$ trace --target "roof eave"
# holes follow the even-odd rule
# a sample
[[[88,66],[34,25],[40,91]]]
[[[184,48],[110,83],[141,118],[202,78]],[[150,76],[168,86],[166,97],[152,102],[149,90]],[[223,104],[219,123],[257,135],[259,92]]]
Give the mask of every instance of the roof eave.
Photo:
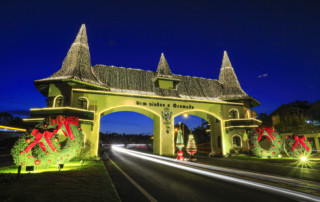
[[[249,100],[249,102],[251,106],[251,107],[255,107],[260,105],[261,103],[257,100],[250,96],[246,96],[244,97],[240,97],[220,98],[225,101],[226,101],[230,100],[228,101],[241,100]]]

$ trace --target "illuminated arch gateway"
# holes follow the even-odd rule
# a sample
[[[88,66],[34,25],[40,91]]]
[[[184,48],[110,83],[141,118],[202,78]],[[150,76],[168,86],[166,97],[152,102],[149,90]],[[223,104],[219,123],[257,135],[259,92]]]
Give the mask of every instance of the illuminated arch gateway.
[[[248,116],[251,107],[258,106],[259,102],[246,94],[241,87],[226,52],[224,52],[219,80],[179,75],[172,73],[165,58],[162,54],[156,71],[151,71],[103,65],[91,66],[90,56],[85,25],[82,25],[74,42],[71,46],[63,62],[61,69],[47,78],[34,81],[35,85],[44,96],[48,98],[46,108],[31,109],[31,117],[24,120],[33,123],[48,118],[53,118],[58,115],[75,116],[79,117],[79,121],[82,129],[86,135],[86,144],[81,153],[85,156],[97,156],[98,149],[100,118],[107,114],[118,111],[134,111],[145,115],[154,120],[154,153],[162,155],[174,155],[175,150],[174,143],[174,117],[186,113],[198,116],[209,121],[210,125],[211,142],[212,152],[226,155],[233,146],[232,139],[233,135],[237,134],[241,137],[246,133],[246,129],[259,126],[259,121]],[[63,106],[56,106],[56,100],[57,96],[64,98]],[[238,113],[236,118],[229,118],[231,108]],[[87,108],[79,106],[79,100],[86,101]],[[247,142],[243,142],[243,149],[248,148]]]

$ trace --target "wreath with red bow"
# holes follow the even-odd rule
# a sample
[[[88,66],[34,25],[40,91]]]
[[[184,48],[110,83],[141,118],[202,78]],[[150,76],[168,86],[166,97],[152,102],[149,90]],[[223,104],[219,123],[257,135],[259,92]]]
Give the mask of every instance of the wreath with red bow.
[[[282,141],[280,136],[275,130],[273,127],[261,127],[257,128],[254,128],[256,129],[250,131],[248,137],[249,139],[250,149],[253,153],[255,155],[261,158],[271,156],[276,157],[280,153],[282,146]],[[263,148],[260,146],[260,142],[263,136],[265,136],[270,142],[271,140],[271,146],[268,150]]]
[[[15,144],[11,151],[12,156],[14,161],[16,165],[27,166],[35,166],[35,168],[47,168],[53,165],[60,164],[64,164],[68,162],[80,153],[81,147],[83,143],[83,134],[77,117],[66,117],[59,115],[56,119],[46,120],[38,124],[32,131],[21,136]]]
[[[299,158],[302,156],[303,156],[307,157],[311,155],[312,151],[312,147],[309,141],[307,141],[306,136],[299,136],[293,135],[291,136],[287,136],[287,138],[285,142],[285,148],[284,146],[285,151],[290,157]]]

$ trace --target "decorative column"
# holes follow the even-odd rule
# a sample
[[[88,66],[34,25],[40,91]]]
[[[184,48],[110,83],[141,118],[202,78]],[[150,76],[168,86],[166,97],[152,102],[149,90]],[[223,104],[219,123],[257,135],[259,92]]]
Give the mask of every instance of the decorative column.
[[[182,148],[183,150],[184,144],[183,136],[181,128],[181,122],[179,122],[179,127],[177,135],[176,143],[176,147],[180,150],[177,153],[178,157],[177,155],[177,160],[184,160],[183,153]]]

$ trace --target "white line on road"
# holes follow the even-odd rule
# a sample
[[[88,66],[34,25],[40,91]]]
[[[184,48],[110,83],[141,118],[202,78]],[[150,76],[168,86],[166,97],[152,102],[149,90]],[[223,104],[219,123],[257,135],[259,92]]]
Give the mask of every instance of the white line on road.
[[[234,169],[216,166],[202,164],[200,163],[196,163],[184,161],[182,161],[170,158],[146,153],[134,151],[130,151],[134,153],[137,152],[137,154],[145,156],[148,156],[152,158],[162,159],[162,160],[174,162],[176,163],[188,165],[200,168],[208,169],[218,171],[234,174],[245,176],[253,177],[257,179],[261,179],[273,182],[280,182],[286,184],[315,190],[320,191],[320,187],[319,187],[318,183],[312,182],[313,181],[298,180],[302,183],[298,183],[296,179],[288,178],[263,174],[245,171]]]
[[[136,182],[128,175],[117,165],[110,159],[111,163],[127,178],[142,194],[152,202],[156,202],[158,201],[154,198],[144,189]]]
[[[158,159],[151,157],[150,153],[147,157],[140,152],[133,151],[119,147],[113,144],[112,149],[112,150],[127,154],[142,159],[151,161],[165,165],[177,168],[183,170],[199,174],[211,177],[220,179],[226,181],[232,182],[249,186],[256,189],[260,189],[286,195],[287,197],[291,198],[296,197],[293,199],[297,200],[320,201],[320,197],[313,195],[292,190],[274,186],[266,184],[255,182],[247,180],[220,174],[202,170],[195,168],[189,167],[179,164],[173,163],[163,160]]]

